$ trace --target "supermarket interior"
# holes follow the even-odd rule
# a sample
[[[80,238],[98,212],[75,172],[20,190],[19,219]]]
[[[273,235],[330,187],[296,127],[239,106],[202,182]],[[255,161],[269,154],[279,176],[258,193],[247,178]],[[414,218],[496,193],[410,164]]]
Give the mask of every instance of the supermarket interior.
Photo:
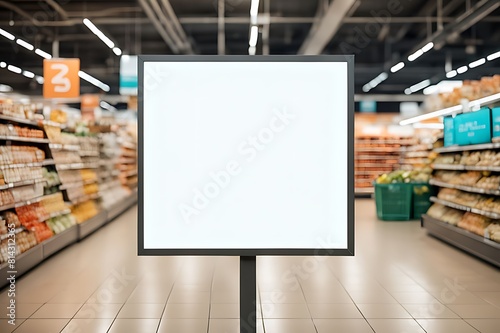
[[[500,333],[500,45],[500,0],[304,0],[25,0],[0,2],[0,332],[26,333],[203,333],[322,333],[339,332],[413,333]],[[351,158],[353,196],[355,255],[281,255],[273,253],[256,257],[255,327],[245,327],[240,319],[242,295],[240,258],[229,250],[227,255],[141,255],[142,156],[149,151],[141,145],[143,132],[165,131],[149,138],[166,138],[176,125],[161,123],[165,116],[141,129],[143,101],[141,55],[177,56],[177,61],[199,56],[240,56],[244,61],[281,55],[304,59],[310,56],[354,55],[352,152],[338,158],[340,162]],[[214,103],[230,100],[228,91],[217,92],[210,103],[193,93],[182,91],[201,110]],[[157,183],[170,187],[166,180],[176,179],[160,156]],[[163,115],[176,110],[175,98],[166,94],[161,101]],[[165,142],[145,142],[152,150],[173,152]],[[237,237],[215,227],[205,238]],[[326,112],[340,119],[346,119],[340,102]],[[272,236],[285,238],[295,226],[292,222]],[[149,82],[161,87],[168,78],[152,75]],[[296,179],[290,179],[287,192],[300,193]],[[350,195],[343,187],[337,186],[338,198]],[[163,222],[170,204],[155,210],[166,214],[157,218]],[[313,228],[314,222],[301,220],[301,228]],[[343,210],[334,201],[325,211]],[[189,170],[197,168],[173,161],[175,165]],[[249,99],[265,98],[249,90]],[[258,233],[264,234],[270,231],[260,223]],[[151,205],[162,201],[150,198]],[[197,82],[192,91],[200,92]]]

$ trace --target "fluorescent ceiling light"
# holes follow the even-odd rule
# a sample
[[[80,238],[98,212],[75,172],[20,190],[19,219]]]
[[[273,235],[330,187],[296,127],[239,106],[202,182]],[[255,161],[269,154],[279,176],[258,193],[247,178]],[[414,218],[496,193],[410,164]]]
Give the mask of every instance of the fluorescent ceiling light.
[[[248,50],[250,56],[251,55],[255,55],[256,53],[256,47],[254,46],[250,46]]]
[[[44,83],[44,78],[41,76],[36,76],[36,78],[35,78],[37,82],[37,83],[42,84]]]
[[[386,80],[388,78],[388,74],[386,72],[382,72],[384,73],[379,74],[378,78],[382,81]]]
[[[474,68],[479,66],[485,63],[486,61],[486,59],[484,58],[480,58],[482,59],[479,59],[475,61],[470,63],[469,66],[470,68]]]
[[[434,47],[434,43],[432,42],[427,43],[425,46],[423,46],[421,50],[425,53],[426,52],[427,52],[433,48]]]
[[[420,49],[418,50],[409,56],[408,55],[408,60],[411,62],[415,60],[422,55],[423,55],[424,51],[423,53],[422,49]]]
[[[12,41],[13,40],[15,39],[15,36],[4,30],[0,28],[0,35],[1,35],[8,39]]]
[[[258,27],[256,26],[252,26],[251,29],[249,44],[251,47],[255,47],[257,43],[258,37]]]
[[[12,92],[13,90],[13,88],[7,85],[1,84],[0,85],[0,92]]]
[[[406,95],[410,95],[412,93],[410,89],[408,88],[407,87],[404,91],[404,92]]]
[[[393,74],[394,73],[400,70],[405,66],[404,62],[399,62],[399,63],[395,65],[393,67],[392,66],[390,70]]]
[[[487,60],[490,61],[491,61],[500,57],[500,51],[496,52],[487,56]]]
[[[362,88],[363,92],[369,92],[371,90],[371,86],[369,84],[365,84]]]
[[[8,66],[7,65],[6,63],[2,61],[1,63],[0,61],[0,68],[4,68]]]
[[[35,76],[36,75],[32,72],[28,71],[23,71],[22,75],[23,74],[26,77],[30,78],[34,78]]]
[[[92,76],[82,71],[79,71],[78,73],[79,77],[88,82],[98,87],[106,92],[109,92],[110,88],[110,87]]]
[[[115,47],[111,50],[116,54],[114,55],[120,56],[122,53],[121,49],[117,47]]]
[[[463,107],[462,105],[457,105],[452,107],[424,114],[414,117],[400,121],[399,124],[402,126],[411,124],[425,120],[434,118],[451,114],[455,112],[459,112],[462,111]]]
[[[423,92],[424,95],[429,95],[433,94],[439,90],[438,85],[433,85],[431,86],[430,86],[424,89]]]
[[[259,4],[259,0],[252,0],[251,5],[250,14],[251,16],[256,17],[258,14]]]
[[[37,48],[35,51],[36,54],[46,59],[51,59],[52,57],[53,56],[48,53],[42,50]]]
[[[7,69],[10,71],[15,72],[13,73],[21,74],[22,71],[21,68],[11,65],[8,65]]]
[[[426,79],[410,87],[410,91],[413,93],[425,88],[426,87],[430,85],[430,80],[428,79]]]
[[[460,74],[461,74],[465,73],[468,69],[468,67],[466,66],[461,66],[463,67],[459,67],[457,70],[457,73]]]
[[[116,109],[115,107],[104,101],[101,101],[100,103],[100,107],[107,110],[111,111],[115,111]]]
[[[31,44],[23,40],[18,38],[16,41],[17,44],[31,51],[34,49],[34,46]]]
[[[455,70],[451,70],[453,71],[448,71],[450,72],[446,73],[446,77],[448,78],[452,78],[456,76],[457,75],[457,71]]]
[[[92,23],[89,19],[85,18],[83,21],[84,24],[98,37],[110,48],[112,49],[115,45],[109,38]]]

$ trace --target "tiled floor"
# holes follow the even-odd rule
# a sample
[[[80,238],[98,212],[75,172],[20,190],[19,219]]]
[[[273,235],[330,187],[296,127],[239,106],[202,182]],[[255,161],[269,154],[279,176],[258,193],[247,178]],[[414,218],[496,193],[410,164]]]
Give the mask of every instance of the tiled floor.
[[[375,219],[375,210],[372,200],[357,200],[356,256],[320,258],[306,257],[262,257],[258,259],[258,285],[260,301],[258,307],[258,331],[269,333],[300,333],[363,332],[398,333],[424,332],[433,333],[500,332],[500,272],[492,266],[426,235],[417,222],[380,222]],[[136,209],[131,209],[118,219],[85,240],[68,248],[50,259],[19,280],[16,287],[17,317],[16,326],[7,325],[5,306],[8,299],[5,290],[0,294],[1,313],[0,332],[73,333],[127,332],[190,333],[231,333],[239,331],[238,258],[224,257],[136,257]]]

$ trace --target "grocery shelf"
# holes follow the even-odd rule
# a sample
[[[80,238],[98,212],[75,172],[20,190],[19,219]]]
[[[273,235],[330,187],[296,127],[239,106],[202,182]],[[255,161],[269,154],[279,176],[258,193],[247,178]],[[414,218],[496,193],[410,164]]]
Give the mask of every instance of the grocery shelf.
[[[100,156],[100,153],[98,151],[92,150],[90,151],[79,151],[79,155],[83,157],[91,156],[95,157]]]
[[[42,242],[43,248],[43,257],[46,258],[75,242],[79,240],[78,236],[79,236],[77,225],[72,226],[58,234],[56,234],[50,238]]]
[[[476,187],[460,185],[452,184],[444,182],[434,179],[430,179],[429,183],[436,186],[449,188],[456,189],[468,192],[483,194],[500,196],[500,190],[490,190]]]
[[[137,154],[135,153],[129,153],[122,151],[122,153],[120,155],[128,157],[131,157],[136,158],[137,156]]]
[[[486,261],[487,261],[500,268],[500,244],[460,228],[433,218],[428,215],[424,214],[421,219],[421,225],[432,235],[463,250],[479,257]]]
[[[23,206],[38,202],[43,198],[51,195],[43,196],[43,195],[38,197],[32,198],[28,200],[17,202],[15,203],[2,206],[0,206],[0,211],[3,211],[9,209]]]
[[[0,169],[20,168],[33,167],[39,167],[44,166],[51,165],[55,164],[55,161],[52,159],[46,159],[46,160],[38,162],[23,163],[13,164],[0,165]]]
[[[54,212],[49,214],[48,217],[44,218],[42,222],[48,220],[48,219],[63,215],[66,215],[71,213],[71,211],[68,207],[68,209],[60,210],[62,211]]]
[[[82,187],[85,185],[96,183],[98,182],[98,179],[91,179],[91,180],[72,182],[68,182],[64,183],[61,185],[59,187],[60,190],[64,190],[72,188]]]
[[[25,273],[43,261],[43,244],[38,244],[18,256],[16,256],[16,260],[14,269],[11,269],[7,263],[3,264],[0,268],[0,276],[8,276],[10,271],[14,271],[16,275],[16,278]],[[5,279],[0,280],[0,287],[7,285],[8,281]]]
[[[49,143],[49,148],[56,150],[61,150],[74,151],[78,151],[80,150],[80,146],[78,145],[67,144]]]
[[[133,191],[133,193],[129,196],[122,200],[112,205],[108,210],[108,220],[110,221],[118,216],[126,210],[137,202],[137,191]]]
[[[394,156],[378,155],[355,155],[355,159],[358,160],[382,160],[380,161],[389,160],[394,160],[399,158]]]
[[[90,169],[95,169],[99,168],[99,165],[95,163],[76,163],[64,164],[60,164],[56,163],[56,166],[57,170],[61,171],[68,170]]]
[[[127,159],[122,159],[118,160],[118,164],[135,164],[137,163],[136,159],[129,158]]]
[[[39,183],[44,182],[46,181],[42,178],[38,178],[40,179],[33,179],[16,182],[0,185],[0,190],[3,190],[12,188],[19,187],[36,184]]]
[[[31,142],[34,143],[47,143],[50,141],[47,139],[37,138],[33,138],[17,136],[0,136],[0,140],[9,141]]]
[[[494,219],[500,219],[500,214],[494,212],[477,209],[472,207],[459,204],[446,200],[440,199],[436,197],[432,197],[431,196],[430,201],[436,203],[452,208],[460,210],[477,214],[485,216]]]
[[[470,171],[483,171],[500,172],[500,166],[472,166],[457,164],[434,164],[433,163],[432,168],[436,170],[452,170],[461,171],[465,170]]]
[[[385,148],[380,147],[380,148],[373,147],[371,148],[356,148],[355,146],[355,153],[360,152],[372,152],[391,153],[398,153],[398,156],[401,151],[400,148],[395,149]]]
[[[462,146],[454,145],[454,146],[435,148],[433,151],[437,153],[457,152],[464,151],[482,150],[491,149],[495,149],[500,148],[500,143],[486,143],[484,144],[470,145]]]
[[[105,210],[101,210],[98,214],[91,218],[79,224],[78,225],[78,239],[82,239],[89,235],[101,227],[105,224],[108,218],[107,211]]]
[[[87,194],[71,200],[70,201],[73,205],[78,204],[91,200],[97,199],[101,196],[100,195],[99,193],[95,193],[93,194]]]
[[[4,234],[0,235],[0,241],[4,240],[10,237],[8,236],[13,233],[6,233],[8,234]],[[27,229],[23,228],[25,227],[20,227],[15,229],[13,234],[17,234]]]
[[[117,141],[124,147],[129,149],[136,150],[136,144],[132,142],[121,140]]]
[[[135,170],[132,170],[128,171],[123,171],[123,176],[126,177],[130,177],[138,174],[136,173],[139,171]]]
[[[19,124],[23,124],[35,126],[39,126],[39,124],[37,121],[28,119],[11,116],[3,114],[0,114],[0,120],[2,120],[19,123]]]

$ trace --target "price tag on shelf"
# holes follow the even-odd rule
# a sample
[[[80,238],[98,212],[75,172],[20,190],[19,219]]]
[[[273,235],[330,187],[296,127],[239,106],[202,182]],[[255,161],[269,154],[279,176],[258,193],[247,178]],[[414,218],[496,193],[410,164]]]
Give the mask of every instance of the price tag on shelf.
[[[43,94],[44,98],[71,98],[78,97],[80,93],[80,80],[78,74],[80,67],[80,59],[75,58],[73,59],[44,59],[44,81]]]

